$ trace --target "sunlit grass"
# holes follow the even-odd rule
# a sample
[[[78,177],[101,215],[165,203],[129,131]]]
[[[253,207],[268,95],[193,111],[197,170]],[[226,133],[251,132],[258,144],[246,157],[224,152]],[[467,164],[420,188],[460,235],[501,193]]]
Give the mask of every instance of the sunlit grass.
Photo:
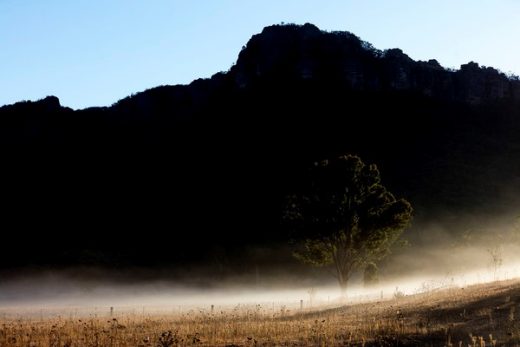
[[[426,345],[453,346],[479,346],[514,345],[520,341],[520,328],[516,314],[520,304],[520,282],[512,280],[462,288],[453,288],[368,303],[310,310],[267,305],[239,305],[227,309],[209,308],[168,313],[120,312],[116,309],[111,317],[109,309],[81,317],[72,314],[55,317],[21,317],[7,316],[0,320],[0,346],[100,347],[105,346],[308,346],[353,346],[374,345],[381,346]]]

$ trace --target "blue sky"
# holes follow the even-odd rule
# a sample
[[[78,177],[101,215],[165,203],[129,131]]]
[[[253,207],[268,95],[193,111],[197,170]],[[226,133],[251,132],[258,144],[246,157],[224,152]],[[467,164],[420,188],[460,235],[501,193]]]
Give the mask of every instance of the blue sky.
[[[493,66],[505,72],[520,74],[520,46],[516,43],[520,35],[520,0],[369,0],[266,0],[262,1],[242,0],[0,0],[0,105],[22,100],[34,100],[50,95],[58,95],[62,104],[73,108],[109,105],[128,95],[157,85],[187,83],[198,77],[208,77],[219,71],[225,71],[234,63],[241,48],[251,36],[269,24],[311,22],[325,30],[348,30],[380,49],[399,47],[414,59],[436,59],[444,66],[457,68],[462,64],[472,60],[487,66]]]

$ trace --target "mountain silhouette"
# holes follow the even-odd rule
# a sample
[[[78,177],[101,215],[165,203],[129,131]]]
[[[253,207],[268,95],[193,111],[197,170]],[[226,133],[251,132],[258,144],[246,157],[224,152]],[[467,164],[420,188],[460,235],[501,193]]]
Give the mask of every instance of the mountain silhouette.
[[[3,150],[2,228],[14,245],[26,245],[24,255],[14,248],[0,255],[4,267],[32,264],[107,263],[158,264],[205,259],[222,246],[231,254],[249,244],[270,244],[287,240],[287,232],[279,219],[284,197],[296,189],[313,161],[345,153],[359,154],[365,162],[376,163],[389,190],[411,201],[419,221],[466,216],[504,215],[520,204],[520,81],[495,69],[470,62],[455,70],[443,68],[436,60],[414,61],[399,49],[380,51],[349,32],[325,32],[312,25],[271,25],[250,39],[229,71],[185,85],[160,86],[126,97],[110,106],[73,110],[63,106],[53,95],[38,101],[27,101],[0,107],[0,140]]]

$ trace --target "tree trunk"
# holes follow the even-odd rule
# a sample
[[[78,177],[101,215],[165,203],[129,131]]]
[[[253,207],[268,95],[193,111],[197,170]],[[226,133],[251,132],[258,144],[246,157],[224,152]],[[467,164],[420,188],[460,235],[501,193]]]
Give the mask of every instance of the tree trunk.
[[[337,275],[337,277],[340,287],[341,295],[340,299],[342,303],[346,303],[347,297],[347,286],[350,275],[350,271],[348,271],[348,264],[343,263],[338,261],[338,260],[337,256],[335,259],[335,263]]]
[[[348,278],[345,278],[341,276],[338,278],[340,287],[341,294],[340,298],[341,302],[345,304],[347,300],[347,292]]]

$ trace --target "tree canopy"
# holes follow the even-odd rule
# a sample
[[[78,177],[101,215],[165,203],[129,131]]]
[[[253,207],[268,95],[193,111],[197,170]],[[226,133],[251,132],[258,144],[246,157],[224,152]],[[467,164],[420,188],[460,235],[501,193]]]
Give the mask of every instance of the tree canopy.
[[[333,265],[335,274],[343,291],[347,289],[347,283],[353,272],[383,259],[390,251],[391,246],[398,240],[402,233],[410,224],[412,217],[412,208],[409,202],[404,199],[398,199],[382,185],[379,171],[374,164],[366,165],[358,156],[344,155],[334,159],[316,162],[310,171],[309,184],[300,193],[289,196],[285,215],[296,227],[300,247],[295,253],[296,257],[305,263],[316,266]]]

